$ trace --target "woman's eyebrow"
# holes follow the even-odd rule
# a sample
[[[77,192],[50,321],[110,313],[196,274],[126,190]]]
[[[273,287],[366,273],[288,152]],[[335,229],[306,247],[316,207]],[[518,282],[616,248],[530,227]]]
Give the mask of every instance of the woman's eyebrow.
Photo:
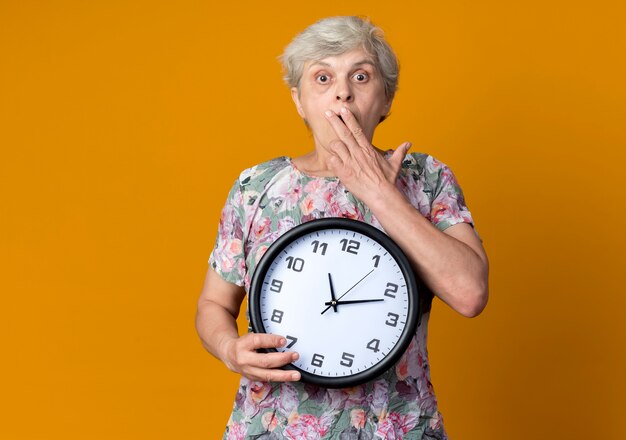
[[[315,61],[310,64],[309,69],[311,69],[317,66],[326,67],[328,68],[333,67],[330,64],[322,61]]]
[[[356,62],[352,64],[351,68],[359,67],[365,65],[369,65],[373,67],[376,67],[375,63],[372,61],[368,59],[364,59]],[[333,68],[333,66],[329,63],[319,60],[321,61],[315,61],[310,64],[309,69],[311,69],[318,66],[328,68]]]
[[[369,60],[361,60],[363,61],[359,61],[353,64],[353,67],[355,67],[363,65],[369,65],[375,67],[375,63],[373,61]]]

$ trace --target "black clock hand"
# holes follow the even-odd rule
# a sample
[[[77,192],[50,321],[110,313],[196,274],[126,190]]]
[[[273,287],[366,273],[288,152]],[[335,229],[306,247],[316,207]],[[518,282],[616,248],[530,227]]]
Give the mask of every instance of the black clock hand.
[[[375,270],[373,269],[369,272],[358,281],[343,294],[336,300],[338,301],[340,300],[355,287],[367,277]],[[320,313],[323,314],[331,308],[331,306],[329,306]]]
[[[337,301],[326,302],[325,305],[338,306],[338,305],[363,303],[376,302],[384,301],[384,299],[362,299],[360,300],[351,300],[341,301],[337,300]]]
[[[335,313],[336,311],[337,313],[337,301],[335,295],[332,281],[330,272],[329,274],[328,272],[329,286],[330,284],[331,302],[329,303],[325,303],[325,305],[331,305]]]

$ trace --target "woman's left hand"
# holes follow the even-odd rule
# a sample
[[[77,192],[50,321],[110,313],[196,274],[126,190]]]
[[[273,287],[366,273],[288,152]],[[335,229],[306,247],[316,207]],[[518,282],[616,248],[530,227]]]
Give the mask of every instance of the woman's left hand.
[[[395,183],[401,168],[403,160],[411,145],[408,141],[397,148],[389,159],[385,158],[370,142],[354,116],[345,106],[341,108],[341,117],[344,122],[332,111],[326,111],[326,116],[337,135],[338,139],[331,141],[328,146],[329,157],[327,165],[351,193],[368,205],[380,198],[384,197],[390,186],[395,188]]]

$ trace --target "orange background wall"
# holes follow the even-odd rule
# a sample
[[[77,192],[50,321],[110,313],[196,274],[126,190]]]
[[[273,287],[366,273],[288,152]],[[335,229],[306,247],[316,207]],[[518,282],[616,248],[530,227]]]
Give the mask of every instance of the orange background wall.
[[[476,319],[465,319],[436,300],[431,320],[429,345],[435,388],[451,439],[626,439],[625,238],[626,199],[622,176],[626,144],[626,7],[623,1],[342,1],[338,2],[60,1],[0,1],[0,348],[0,439],[220,439],[234,396],[238,378],[201,349],[194,327],[195,309],[226,193],[241,169],[276,156],[303,154],[312,143],[292,104],[276,58],[295,34],[322,16],[357,14],[370,16],[385,31],[402,64],[400,86],[391,117],[377,130],[376,145],[392,148],[406,140],[450,165],[459,178],[491,259],[491,300],[485,312]]]

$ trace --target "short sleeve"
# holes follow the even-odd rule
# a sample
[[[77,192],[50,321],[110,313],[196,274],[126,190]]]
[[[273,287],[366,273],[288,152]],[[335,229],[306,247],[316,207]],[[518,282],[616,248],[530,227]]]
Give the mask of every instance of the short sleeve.
[[[209,265],[225,280],[239,286],[243,286],[246,273],[246,268],[244,248],[244,239],[243,226],[245,223],[245,215],[242,201],[243,197],[242,187],[238,178],[230,191],[221,213],[217,236],[214,248],[209,258]]]
[[[473,220],[470,212],[467,207],[463,193],[452,170],[446,165],[431,158],[432,173],[434,186],[430,217],[433,224],[442,231],[453,225],[460,223],[468,223],[473,226]]]

